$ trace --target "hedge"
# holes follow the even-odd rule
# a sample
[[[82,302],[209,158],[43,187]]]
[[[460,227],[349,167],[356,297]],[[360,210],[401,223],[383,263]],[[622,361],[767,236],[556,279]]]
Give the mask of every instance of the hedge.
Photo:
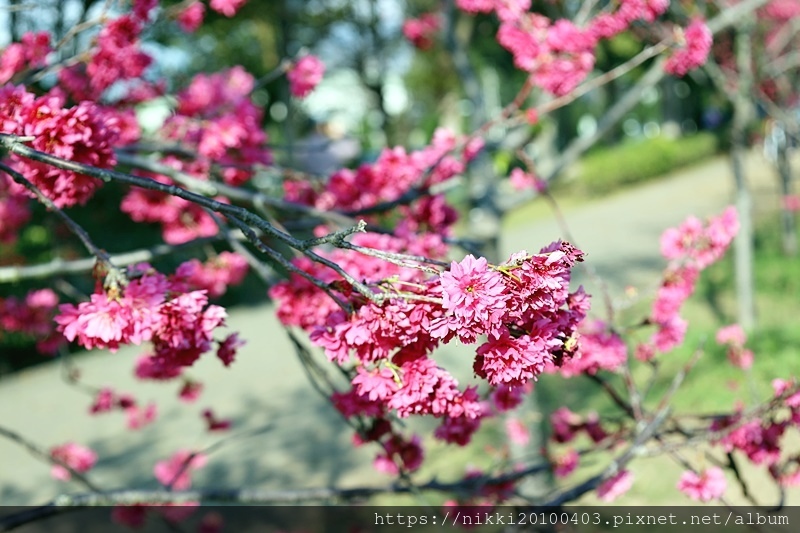
[[[571,181],[582,192],[589,194],[599,194],[611,192],[624,186],[646,181],[712,156],[717,152],[718,140],[712,133],[699,133],[694,135],[675,139],[662,137],[626,142],[610,148],[598,150],[587,155],[579,162],[577,172]]]

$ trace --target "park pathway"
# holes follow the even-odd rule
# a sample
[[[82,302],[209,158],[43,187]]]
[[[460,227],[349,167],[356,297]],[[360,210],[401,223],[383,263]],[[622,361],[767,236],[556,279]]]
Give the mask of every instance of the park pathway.
[[[137,432],[126,431],[122,414],[88,417],[89,396],[64,383],[58,363],[27,370],[0,381],[0,424],[46,448],[72,440],[94,448],[101,458],[91,476],[98,486],[109,489],[129,486],[158,488],[152,474],[153,464],[180,448],[197,449],[228,438],[214,453],[207,467],[195,474],[196,486],[235,487],[245,486],[272,489],[384,483],[388,480],[370,467],[376,449],[370,447],[352,448],[351,433],[331,407],[308,387],[302,367],[269,305],[233,309],[228,324],[249,340],[234,364],[226,371],[214,357],[207,357],[191,370],[191,377],[203,381],[207,388],[197,405],[184,406],[172,401],[179,384],[139,384],[130,373],[139,350],[124,349],[115,354],[101,353],[84,355],[77,360],[84,382],[94,385],[116,384],[121,391],[134,391],[141,400],[153,400],[164,406],[158,423]],[[689,214],[704,216],[718,213],[732,201],[732,186],[727,160],[719,157],[665,179],[596,200],[565,212],[575,241],[588,254],[588,262],[608,282],[613,294],[630,284],[653,288],[664,265],[659,256],[658,239],[664,228],[678,224]],[[81,491],[79,484],[64,485],[49,478],[49,467],[12,442],[0,438],[0,501],[3,505],[38,504],[65,490]],[[550,219],[515,225],[504,233],[504,249],[508,252],[524,249],[533,250],[562,236],[557,224]],[[772,190],[776,181],[769,166],[758,153],[748,159],[749,176],[755,185],[757,203]],[[206,434],[199,412],[211,405],[219,416],[233,419],[236,438]],[[469,375],[469,353],[456,346],[446,348],[443,360],[461,360],[465,377]],[[241,436],[262,428],[257,434]]]

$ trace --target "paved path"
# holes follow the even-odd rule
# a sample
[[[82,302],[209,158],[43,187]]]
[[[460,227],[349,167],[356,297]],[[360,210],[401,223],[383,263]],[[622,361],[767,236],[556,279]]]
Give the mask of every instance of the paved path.
[[[120,350],[117,354],[93,353],[78,358],[85,382],[97,385],[114,384],[121,390],[135,392],[140,398],[156,400],[163,406],[159,423],[135,433],[125,430],[121,415],[85,416],[90,398],[62,382],[58,363],[24,371],[0,382],[0,424],[46,447],[72,440],[91,446],[102,458],[90,477],[105,489],[132,486],[157,488],[152,473],[153,464],[178,448],[204,446],[218,440],[205,434],[199,412],[211,404],[221,416],[232,417],[239,432],[268,425],[268,429],[256,436],[233,440],[217,451],[207,467],[194,476],[198,486],[248,486],[278,489],[386,481],[369,466],[375,450],[368,447],[354,449],[349,443],[351,434],[332,409],[306,385],[304,373],[269,306],[234,309],[228,323],[250,341],[229,370],[223,370],[216,358],[208,357],[191,370],[191,376],[207,383],[208,389],[196,406],[175,405],[170,399],[176,392],[177,384],[139,384],[130,376],[137,350]],[[665,227],[677,224],[690,213],[704,216],[720,212],[732,199],[727,160],[717,159],[682,172],[672,178],[601,199],[566,213],[576,241],[589,255],[589,263],[617,289],[632,283],[652,286],[664,265],[658,256],[658,237]],[[0,439],[0,501],[5,505],[40,503],[64,490],[80,491],[80,486],[59,484],[50,478],[48,467],[11,442]],[[532,250],[562,236],[556,224],[549,220],[507,230],[504,247],[507,251]],[[770,169],[757,155],[749,158],[749,167],[761,190],[774,182]],[[459,374],[468,377],[471,355],[457,347],[448,347],[440,358],[461,363]],[[442,447],[429,450],[431,457],[447,457],[448,449]]]

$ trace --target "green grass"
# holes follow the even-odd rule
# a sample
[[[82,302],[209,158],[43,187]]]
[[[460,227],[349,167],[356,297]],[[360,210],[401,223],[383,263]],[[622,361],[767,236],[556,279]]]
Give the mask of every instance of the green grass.
[[[572,182],[579,193],[590,195],[605,194],[625,186],[647,181],[712,156],[716,153],[718,144],[716,136],[709,133],[700,133],[676,139],[661,137],[624,142],[611,148],[599,148],[583,157],[578,165],[578,170]]]

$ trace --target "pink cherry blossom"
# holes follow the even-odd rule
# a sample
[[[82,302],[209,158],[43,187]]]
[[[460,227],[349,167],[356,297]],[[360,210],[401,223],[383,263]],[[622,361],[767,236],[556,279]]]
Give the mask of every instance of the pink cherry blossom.
[[[187,450],[179,450],[167,460],[157,462],[154,468],[154,474],[157,480],[164,486],[178,491],[187,490],[191,487],[191,474],[196,470],[203,468],[207,462],[207,457],[200,453],[191,452]]]
[[[184,32],[193,33],[202,25],[205,13],[205,7],[203,3],[199,1],[194,1],[187,5],[177,16],[177,21],[180,27]]]
[[[0,113],[3,117],[2,127],[5,133],[36,137],[29,145],[35,149],[55,156],[101,168],[111,168],[117,163],[113,148],[119,134],[115,119],[92,102],[82,102],[72,108],[65,108],[63,98],[47,95],[35,98],[23,88],[6,85],[0,89]],[[102,184],[100,180],[50,166],[44,163],[14,156],[9,157],[11,165],[37,187],[60,208],[85,203]],[[31,195],[23,186],[13,183],[9,189],[11,193]]]
[[[526,172],[520,168],[514,168],[509,175],[509,181],[514,189],[520,191],[531,189],[535,190],[540,193],[546,192],[547,187],[546,183],[536,176]]]
[[[291,94],[296,97],[302,98],[308,95],[319,83],[322,79],[325,71],[325,66],[320,59],[312,55],[308,55],[297,60],[287,73],[287,77],[289,81]]]
[[[143,408],[137,405],[132,405],[125,409],[127,420],[127,427],[131,430],[138,430],[154,422],[157,416],[157,405],[154,403],[150,403],[145,407]]]
[[[232,421],[227,419],[220,419],[216,417],[211,409],[205,409],[201,414],[206,422],[208,432],[215,432],[226,431],[230,429],[232,425]]]
[[[597,494],[599,499],[607,503],[612,502],[625,493],[632,487],[634,478],[632,474],[627,470],[623,470],[602,483],[597,489]]]
[[[426,13],[417,18],[407,19],[403,24],[402,31],[404,36],[418,49],[425,50],[431,47],[436,34],[439,30],[441,25],[440,16],[436,13]]]
[[[664,66],[665,71],[676,76],[685,76],[689,71],[699,67],[706,62],[709,53],[711,49],[713,39],[711,31],[703,20],[695,18],[683,32],[683,40],[682,47],[677,49],[667,60]]]
[[[566,477],[575,471],[579,463],[580,456],[574,449],[570,448],[567,451],[554,457],[552,460],[553,466],[553,472],[556,477]]]
[[[530,441],[530,433],[527,427],[517,418],[507,418],[505,422],[505,428],[506,434],[511,442],[519,446],[526,446]]]
[[[210,0],[209,5],[211,9],[229,18],[234,16],[240,8],[241,9],[247,2],[247,0]]]
[[[678,484],[678,489],[693,500],[697,500],[703,502],[708,502],[720,498],[724,493],[727,485],[724,472],[719,467],[711,467],[699,474],[691,470],[686,471],[682,474]]]
[[[194,403],[200,396],[204,387],[202,383],[190,380],[186,380],[179,391],[179,399],[186,403]]]
[[[221,343],[220,341],[217,352],[217,356],[227,368],[233,362],[236,356],[238,349],[246,344],[246,341],[238,338],[238,333],[230,333]]]
[[[716,341],[718,344],[727,345],[743,346],[746,341],[746,336],[742,328],[739,324],[733,324],[719,329],[716,334]]]
[[[221,296],[226,292],[228,287],[240,284],[244,279],[248,271],[249,265],[244,257],[236,253],[225,251],[203,263],[196,259],[182,263],[175,271],[175,280],[185,281],[192,290],[202,289],[207,291],[209,296],[213,298]]]
[[[609,330],[603,321],[597,320],[588,323],[584,322],[580,329],[580,346],[573,356],[563,363],[559,370],[563,376],[569,377],[583,373],[595,374],[600,370],[615,371],[627,362],[627,348],[623,340],[614,332]]]
[[[59,461],[78,473],[84,473],[90,470],[95,464],[97,460],[97,454],[91,449],[72,442],[69,442],[62,445],[55,447],[50,450],[50,456],[54,459]],[[51,476],[56,479],[68,482],[71,478],[71,472],[59,464],[54,464],[51,469]]]
[[[443,308],[451,313],[454,319],[450,324],[450,328],[474,328],[478,334],[487,333],[498,335],[498,320],[506,311],[505,302],[508,298],[503,281],[503,275],[496,271],[490,270],[485,258],[476,259],[473,255],[468,255],[459,263],[453,262],[449,271],[442,274],[440,279],[443,292]]]

